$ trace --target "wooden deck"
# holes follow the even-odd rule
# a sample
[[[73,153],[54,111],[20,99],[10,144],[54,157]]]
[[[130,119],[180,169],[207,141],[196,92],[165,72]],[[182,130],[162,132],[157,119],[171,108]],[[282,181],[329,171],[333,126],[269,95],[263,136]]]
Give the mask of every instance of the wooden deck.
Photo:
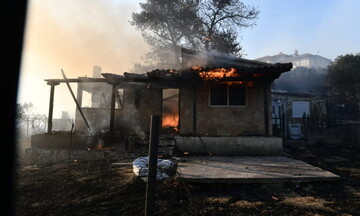
[[[239,157],[200,156],[184,157],[178,166],[178,172],[184,180],[190,182],[213,183],[270,183],[293,182],[331,181],[335,181],[340,179],[340,177],[332,173],[313,166],[302,161],[282,156],[245,157]]]

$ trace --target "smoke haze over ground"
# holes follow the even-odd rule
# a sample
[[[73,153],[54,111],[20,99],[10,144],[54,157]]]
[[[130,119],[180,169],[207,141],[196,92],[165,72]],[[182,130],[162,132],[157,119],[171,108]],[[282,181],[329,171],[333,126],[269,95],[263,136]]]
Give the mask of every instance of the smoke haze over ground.
[[[118,2],[87,0],[72,1],[68,0],[61,1],[60,5],[58,1],[51,1],[31,0],[29,3],[21,71],[18,102],[22,103],[31,101],[40,113],[47,113],[49,100],[50,88],[43,79],[62,78],[60,70],[63,69],[68,78],[72,78],[80,76],[92,76],[93,65],[100,65],[104,72],[121,74],[131,68],[134,62],[138,62],[143,54],[147,52],[147,45],[143,40],[140,32],[136,31],[128,22],[131,17],[131,13],[137,10],[137,4],[130,4],[123,1]],[[62,111],[69,111],[73,117],[75,105],[65,84],[61,84],[55,88],[54,118],[59,117]],[[76,85],[72,85],[73,91],[76,92]]]

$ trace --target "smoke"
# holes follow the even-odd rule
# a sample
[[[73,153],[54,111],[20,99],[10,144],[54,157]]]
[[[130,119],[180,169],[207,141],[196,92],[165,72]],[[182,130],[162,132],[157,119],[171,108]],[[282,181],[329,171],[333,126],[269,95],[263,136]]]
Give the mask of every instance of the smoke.
[[[133,133],[139,136],[140,137],[145,137],[146,135],[142,127],[141,126],[141,117],[138,112],[137,109],[134,104],[128,104],[127,109],[126,107],[125,114],[124,112],[122,116],[121,114],[122,121],[124,124],[124,129],[128,131],[127,132]]]
[[[115,5],[107,4],[103,1],[88,1],[84,0],[72,1],[68,0],[62,1],[60,6],[52,2],[47,2],[36,0],[31,2],[26,32],[26,48],[40,55],[46,59],[46,63],[50,63],[60,67],[66,68],[71,71],[69,75],[81,75],[84,73],[91,73],[92,65],[99,65],[109,71],[116,73],[121,73],[129,68],[135,59],[143,55],[146,45],[139,33],[134,30],[128,23],[132,12],[136,9],[131,5]]]
[[[319,69],[302,67],[298,67],[287,73],[282,74],[278,80],[277,78],[274,82],[273,89],[280,90],[284,90],[293,93],[306,93],[316,95],[322,95],[326,94],[327,89],[328,85],[326,82],[327,73],[327,69],[323,68],[317,68]]]
[[[187,54],[185,50],[185,54],[183,57],[183,67],[188,68],[190,68],[194,66],[205,67],[210,67],[214,66],[216,67],[221,66],[220,63],[224,64],[224,65],[228,64],[232,64],[240,58],[233,56],[213,51],[206,51],[205,50],[191,54]]]
[[[18,101],[22,102],[33,101],[36,108],[40,106],[43,113],[47,113],[48,105],[49,89],[43,79],[62,78],[60,71],[63,68],[68,78],[72,78],[80,76],[91,76],[93,65],[100,65],[105,72],[121,74],[125,71],[129,71],[134,62],[139,61],[142,55],[148,51],[147,45],[143,40],[140,32],[136,31],[128,22],[131,17],[131,13],[137,10],[138,2],[122,2],[118,3],[109,1],[81,0],[73,1],[69,0],[59,1],[49,1],[33,0],[29,3],[23,54]],[[55,102],[61,100],[61,110],[71,106],[69,113],[74,114],[74,104],[66,88],[56,87]],[[54,116],[61,112],[55,104]],[[73,91],[77,90],[75,85]]]

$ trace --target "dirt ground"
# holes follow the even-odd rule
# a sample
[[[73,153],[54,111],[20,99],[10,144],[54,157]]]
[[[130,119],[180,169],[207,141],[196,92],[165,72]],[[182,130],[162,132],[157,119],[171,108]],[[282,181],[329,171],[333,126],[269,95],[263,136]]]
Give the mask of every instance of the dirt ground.
[[[314,145],[305,147],[298,144],[290,143],[285,145],[284,152],[286,156],[301,160],[329,171],[341,176],[341,180],[336,182],[298,183],[268,184],[190,184],[182,181],[176,177],[157,183],[156,206],[156,215],[297,215],[360,215],[360,146],[350,147],[346,146]],[[122,157],[122,162],[130,162],[121,166],[111,166],[111,162],[120,162],[107,160],[95,161],[61,161],[55,164],[43,166],[18,166],[17,171],[14,205],[16,215],[140,215],[144,215],[145,195],[146,184],[134,176],[131,165],[132,158]]]

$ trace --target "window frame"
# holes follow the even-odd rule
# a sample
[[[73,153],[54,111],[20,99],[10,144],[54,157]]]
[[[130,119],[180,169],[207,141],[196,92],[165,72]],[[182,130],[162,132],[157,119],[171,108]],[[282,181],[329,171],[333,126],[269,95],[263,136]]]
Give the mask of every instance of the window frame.
[[[242,85],[244,89],[245,92],[244,97],[245,95],[244,103],[246,104],[242,105],[230,105],[229,102],[230,102],[229,87],[231,85],[223,84],[209,84],[208,87],[208,106],[211,107],[247,107],[248,105],[248,88],[246,86]],[[226,86],[227,105],[212,105],[211,102],[211,87],[214,85],[222,85]]]

